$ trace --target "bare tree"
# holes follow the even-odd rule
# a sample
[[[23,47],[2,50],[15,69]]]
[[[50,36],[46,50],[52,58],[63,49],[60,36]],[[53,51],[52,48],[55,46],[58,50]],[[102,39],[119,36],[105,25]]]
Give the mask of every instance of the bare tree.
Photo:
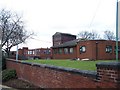
[[[85,39],[90,39],[90,33],[87,31],[83,31],[78,34],[78,38],[81,38],[87,40]]]
[[[100,39],[100,35],[95,32],[91,32],[91,35],[90,40],[93,40]]]
[[[115,37],[114,32],[107,30],[105,31],[104,32],[104,38],[107,40],[115,40]]]
[[[12,11],[8,11],[4,9],[3,8],[0,12],[0,28],[2,31],[2,49],[3,47],[9,57],[10,50],[12,47],[24,42],[26,42],[24,41],[32,35],[34,34],[32,33],[28,33],[25,29],[24,23],[21,17],[20,17],[16,14],[10,12]]]
[[[98,34],[94,32],[83,31],[78,34],[78,38],[80,38],[86,40],[91,40],[100,39],[100,35],[98,35]]]

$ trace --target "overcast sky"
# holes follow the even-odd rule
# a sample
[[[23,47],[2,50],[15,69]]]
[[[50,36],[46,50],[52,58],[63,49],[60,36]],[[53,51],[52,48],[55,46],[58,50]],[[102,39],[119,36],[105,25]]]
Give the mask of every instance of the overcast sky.
[[[52,45],[52,35],[56,33],[54,32],[70,33],[76,35],[81,31],[87,30],[90,31],[95,31],[102,35],[105,30],[110,30],[114,32],[115,32],[116,8],[116,1],[118,0],[0,0],[0,9],[3,8],[10,10],[13,12],[17,12],[20,16],[22,16],[24,20],[26,25],[26,29],[29,31],[33,31],[35,32],[37,36],[33,37],[37,39],[27,41],[26,44],[22,44],[18,47],[27,46],[30,48],[39,48],[44,47],[42,48],[51,47]],[[12,49],[15,50],[15,48]]]

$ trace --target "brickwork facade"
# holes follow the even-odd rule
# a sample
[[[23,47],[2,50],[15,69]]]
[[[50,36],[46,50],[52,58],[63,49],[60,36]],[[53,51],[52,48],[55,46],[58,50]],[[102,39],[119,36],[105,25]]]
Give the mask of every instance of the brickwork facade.
[[[7,60],[7,68],[10,69],[16,69],[17,74],[18,78],[22,79],[23,80],[27,81],[33,84],[43,88],[120,88],[120,63],[116,62],[108,63],[99,63],[95,66],[97,66],[97,72],[95,71],[86,71],[74,69],[65,68],[53,66],[46,65],[40,64],[36,64],[23,62],[11,60]]]
[[[32,49],[28,49],[28,47],[23,47],[22,49],[18,49],[18,53],[19,59],[23,60],[28,59],[37,59],[35,58],[42,59],[51,59],[52,57],[52,52],[51,48],[42,48]],[[14,56],[15,56],[15,55],[14,54]]]
[[[82,59],[97,60],[114,60],[116,58],[116,54],[115,49],[116,43],[115,41],[101,40],[85,40],[87,41],[82,41],[76,42],[78,43],[74,46],[71,46],[67,45],[69,46],[53,47],[52,49],[53,55],[52,55],[54,59],[76,59],[74,58],[79,59],[77,58]],[[119,43],[119,52],[118,55],[120,60],[120,41]],[[70,48],[73,48],[73,52],[71,54],[70,52]],[[68,53],[65,53],[65,49],[69,50],[68,51]],[[60,54],[59,51],[61,48],[62,52]]]

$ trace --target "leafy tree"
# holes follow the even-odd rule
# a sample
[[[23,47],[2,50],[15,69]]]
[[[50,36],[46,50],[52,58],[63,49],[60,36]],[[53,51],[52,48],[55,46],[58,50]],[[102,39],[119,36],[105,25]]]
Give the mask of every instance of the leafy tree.
[[[13,13],[10,11],[8,11],[4,9],[3,8],[0,12],[0,28],[2,31],[2,49],[3,47],[6,52],[9,58],[10,49],[12,48],[12,47],[17,45],[21,43],[24,43],[26,39],[27,39],[32,35],[34,34],[32,33],[30,33],[25,30],[24,22],[23,22],[22,18],[17,15],[18,14]]]
[[[107,30],[105,31],[104,32],[104,38],[107,40],[115,40],[115,37],[114,32]]]

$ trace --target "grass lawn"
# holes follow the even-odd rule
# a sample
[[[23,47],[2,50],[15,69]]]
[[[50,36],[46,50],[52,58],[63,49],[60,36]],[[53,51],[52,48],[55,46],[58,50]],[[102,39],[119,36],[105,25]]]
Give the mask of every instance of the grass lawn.
[[[106,60],[102,61],[104,60],[90,61],[80,61],[66,60],[27,60],[24,62],[30,62],[43,64],[47,64],[52,65],[65,67],[74,68],[82,70],[90,70],[95,71],[96,69],[96,63],[101,62],[112,62],[116,60]]]

